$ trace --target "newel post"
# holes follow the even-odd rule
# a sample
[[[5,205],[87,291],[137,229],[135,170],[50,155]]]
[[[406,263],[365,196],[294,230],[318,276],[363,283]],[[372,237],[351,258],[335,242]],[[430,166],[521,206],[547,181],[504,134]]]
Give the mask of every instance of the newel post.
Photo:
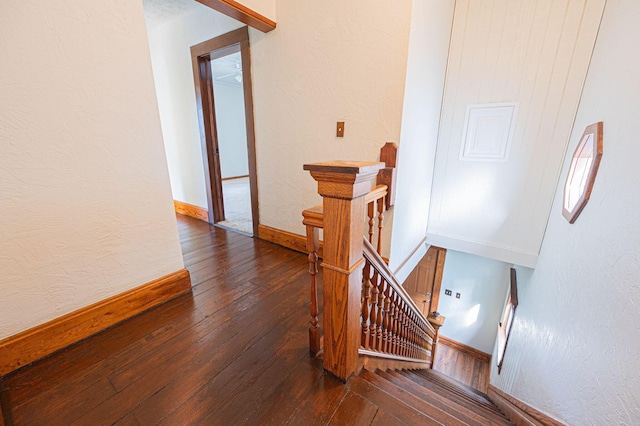
[[[318,192],[323,198],[324,224],[323,292],[324,314],[323,326],[324,330],[324,352],[323,359],[324,369],[345,382],[356,370],[360,343],[360,324],[363,248],[364,218],[365,206],[364,197],[371,189],[371,181],[384,166],[382,163],[335,161],[333,162],[307,164],[303,166],[318,183]]]

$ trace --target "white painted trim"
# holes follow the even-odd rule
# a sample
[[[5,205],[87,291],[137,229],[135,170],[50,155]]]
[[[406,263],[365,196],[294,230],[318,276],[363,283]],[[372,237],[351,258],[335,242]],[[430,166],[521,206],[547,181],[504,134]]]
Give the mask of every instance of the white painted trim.
[[[477,255],[501,261],[506,263],[523,266],[529,268],[535,268],[538,258],[538,254],[524,252],[502,247],[495,246],[480,242],[466,240],[455,237],[431,233],[427,233],[427,245],[433,245],[449,249]]]
[[[426,236],[420,242],[412,251],[410,254],[400,265],[393,273],[399,283],[403,284],[404,282],[428,250],[429,246],[426,242]]]

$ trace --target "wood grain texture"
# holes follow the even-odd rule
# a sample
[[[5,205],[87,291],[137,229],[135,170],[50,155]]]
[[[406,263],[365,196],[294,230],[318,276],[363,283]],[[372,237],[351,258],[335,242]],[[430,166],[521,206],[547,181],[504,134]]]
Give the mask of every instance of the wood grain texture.
[[[360,345],[360,325],[362,277],[361,269],[356,266],[362,262],[365,202],[365,195],[370,192],[372,180],[383,165],[379,163],[334,161],[326,163],[305,164],[303,168],[309,171],[318,184],[318,193],[323,196],[324,255],[323,260],[324,281],[323,292],[324,314],[323,322],[324,338],[323,366],[325,370],[345,381],[356,371],[358,359],[358,349]]]
[[[330,424],[442,424],[428,414],[435,409],[444,411],[466,424],[508,424],[491,404],[473,391],[448,382],[437,383],[411,372],[429,385],[429,389],[407,382],[387,388],[383,380],[373,379],[375,385],[361,377],[352,377],[347,386],[322,371],[322,361],[309,356],[307,335],[309,318],[306,306],[309,300],[306,256],[260,240],[228,231],[182,215],[176,215],[185,264],[191,272],[193,291],[171,300],[0,379],[0,404],[5,411],[4,424],[65,425],[110,424],[116,425],[177,424],[325,425]],[[398,387],[409,393],[422,388],[424,393],[415,396],[429,404],[405,397]],[[323,273],[319,272],[317,278],[321,288]],[[433,415],[445,419],[441,413]]]
[[[464,352],[460,352],[446,345],[442,345],[439,336],[434,355],[433,369],[481,392],[487,392],[490,378],[490,362],[482,361]]]
[[[173,273],[63,316],[0,341],[0,377],[73,344],[188,291],[191,289],[190,275],[186,268]]]
[[[397,168],[398,146],[395,142],[387,142],[380,150],[380,161],[385,163],[385,168],[379,171],[376,182],[379,185],[387,185],[389,194],[385,200],[386,208],[387,210],[395,204],[396,187],[395,183],[397,180]]]
[[[438,252],[436,268],[430,308],[431,312],[437,311],[439,305],[439,301],[444,270],[445,263],[446,259],[447,250],[443,248],[438,248]]]
[[[439,343],[447,346],[459,352],[467,354],[483,362],[490,362],[491,358],[491,355],[479,350],[463,344],[440,334],[439,339]]]
[[[238,175],[240,176],[235,176],[223,178],[220,180],[224,181],[227,181],[237,179],[247,178],[250,176],[248,175]]]
[[[205,208],[182,202],[174,200],[174,206],[175,212],[181,214],[200,220],[208,222],[208,210]]]
[[[366,369],[372,371],[379,369],[385,370],[390,369],[394,370],[407,369],[413,369],[430,368],[431,364],[430,362],[417,362],[414,360],[409,361],[407,360],[403,360],[399,357],[395,360],[393,356],[389,357],[380,357],[379,354],[363,354],[361,349],[358,362],[358,366],[357,370]],[[364,353],[369,353],[367,350]]]
[[[196,0],[200,3],[254,28],[265,33],[269,32],[275,29],[277,24],[268,18],[241,4],[233,0]]]
[[[547,426],[567,426],[567,424],[540,411],[504,392],[493,385],[489,385],[488,392],[488,396],[502,411],[506,413],[508,418],[519,426],[521,425],[540,424]]]
[[[308,254],[307,249],[307,237],[264,225],[259,225],[258,234],[257,234],[259,238],[302,253]],[[324,245],[323,241],[319,241],[318,258],[323,258],[323,249]]]

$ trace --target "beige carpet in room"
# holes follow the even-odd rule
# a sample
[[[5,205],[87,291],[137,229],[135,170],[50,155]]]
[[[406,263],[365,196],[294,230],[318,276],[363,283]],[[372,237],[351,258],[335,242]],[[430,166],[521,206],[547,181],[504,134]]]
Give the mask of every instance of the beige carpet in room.
[[[253,235],[253,225],[251,215],[251,204],[249,182],[249,177],[222,180],[225,215],[226,220],[216,223],[225,227],[237,230],[246,234]]]

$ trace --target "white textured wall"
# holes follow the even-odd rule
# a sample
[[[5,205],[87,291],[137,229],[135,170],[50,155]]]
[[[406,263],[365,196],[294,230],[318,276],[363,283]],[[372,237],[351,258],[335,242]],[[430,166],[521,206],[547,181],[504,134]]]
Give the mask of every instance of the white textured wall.
[[[389,265],[401,283],[405,280],[426,252],[426,246],[420,243],[424,239],[426,232],[436,146],[454,6],[454,0],[422,0],[413,2],[402,121],[402,126],[399,149],[397,184],[390,261]],[[412,258],[408,259],[411,253],[419,246]]]
[[[510,265],[499,261],[456,251],[448,250],[447,253],[441,288],[438,311],[446,317],[445,323],[441,329],[441,334],[466,345],[480,350],[486,353],[492,353],[496,336],[497,328],[510,281]],[[445,296],[445,289],[453,290],[451,296]],[[455,298],[456,293],[462,294],[460,299]]]
[[[244,25],[199,3],[194,9],[148,32],[154,79],[171,182],[173,199],[206,208],[207,208],[206,192],[193,75],[190,52],[191,46],[238,28]]]
[[[248,175],[248,159],[246,135],[246,126],[243,93],[242,87],[218,82],[214,82],[214,97],[216,112],[217,134],[219,147],[222,178],[234,177]]]
[[[260,223],[304,235],[301,211],[320,203],[316,182],[302,169],[303,164],[338,159],[372,161],[379,159],[379,149],[386,142],[399,140],[411,11],[411,0],[338,1],[304,2],[297,0],[278,0],[278,29],[267,34],[251,30],[251,46],[260,211]],[[336,121],[346,121],[344,138],[335,138]],[[391,213],[386,212],[387,224],[391,223]]]
[[[141,2],[122,0],[102,2],[32,0],[28,2],[4,0],[0,6],[0,145],[0,228],[0,338],[6,337],[183,268],[183,264],[173,210],[150,64]]]
[[[640,3],[633,0],[608,0],[561,176],[561,184],[556,193],[548,228],[535,271],[529,271],[529,279],[519,279],[519,303],[501,375],[494,368],[491,380],[493,384],[531,405],[576,425],[640,424],[640,279],[640,175],[638,171],[640,123],[640,51],[636,43],[640,38]],[[604,154],[590,201],[572,226],[561,215],[562,188],[571,156],[585,127],[597,121],[604,121]]]
[[[544,233],[566,145],[569,137],[605,0],[539,0],[523,1],[501,0],[457,0],[456,5],[434,178],[428,228],[428,243],[527,266],[534,266]],[[519,101],[519,108],[508,162],[459,161],[459,157],[467,105],[506,102]]]

